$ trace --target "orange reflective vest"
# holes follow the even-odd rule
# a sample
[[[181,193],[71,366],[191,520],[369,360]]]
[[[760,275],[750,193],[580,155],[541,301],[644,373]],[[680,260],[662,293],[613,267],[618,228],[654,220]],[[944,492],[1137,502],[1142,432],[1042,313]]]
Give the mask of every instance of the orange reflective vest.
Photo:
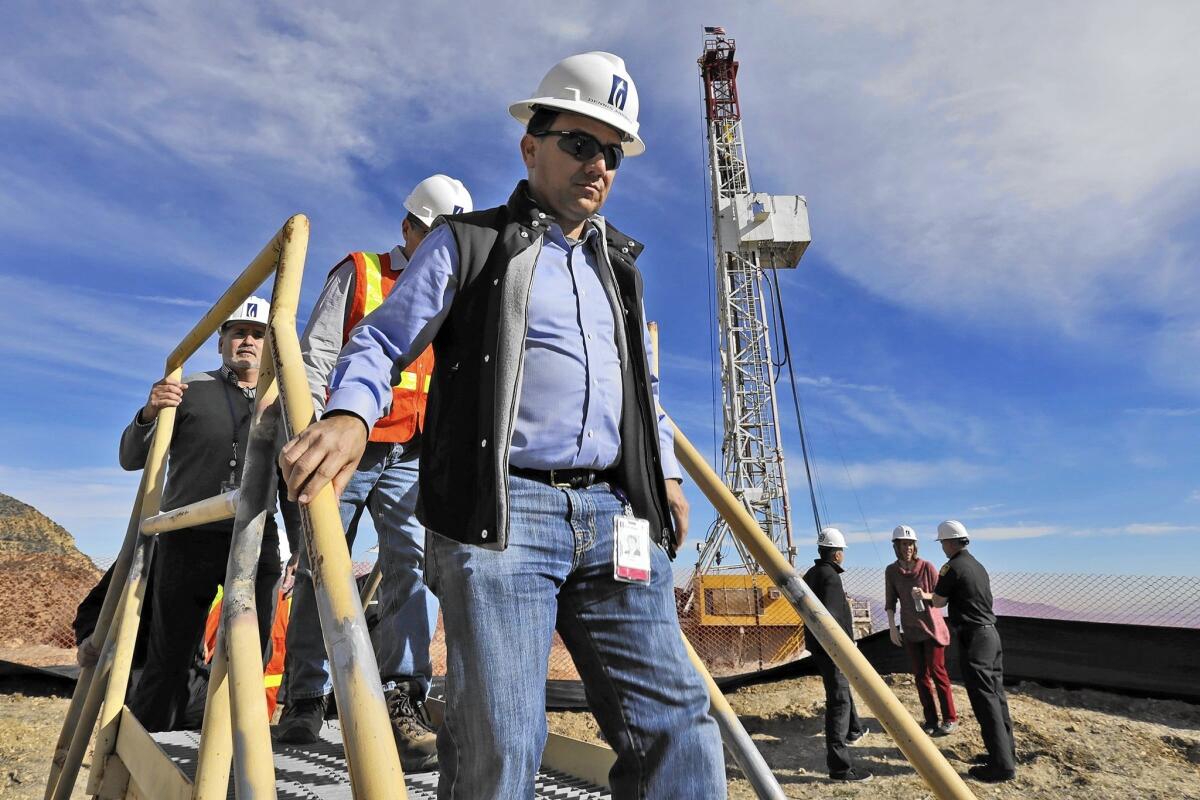
[[[292,592],[284,593],[278,590],[276,610],[270,637],[270,657],[264,669],[264,685],[268,708],[268,717],[273,716],[277,702],[277,698],[282,682],[286,657],[286,634],[290,619]]]
[[[389,413],[376,422],[370,433],[369,440],[375,442],[406,443],[423,429],[426,405],[434,363],[433,348],[429,347],[400,374],[398,383],[393,386],[393,401]],[[401,273],[391,269],[390,254],[356,252],[349,255],[355,266],[354,293],[343,333],[343,345],[347,341],[354,326],[383,302]]]
[[[271,631],[270,659],[264,668],[264,685],[269,717],[274,713],[282,680],[286,655],[286,633],[290,618],[292,596],[290,592],[276,591],[276,608]],[[206,622],[203,644],[203,655],[206,663],[211,663],[215,651],[223,601],[223,586],[218,586],[217,592],[210,606]]]

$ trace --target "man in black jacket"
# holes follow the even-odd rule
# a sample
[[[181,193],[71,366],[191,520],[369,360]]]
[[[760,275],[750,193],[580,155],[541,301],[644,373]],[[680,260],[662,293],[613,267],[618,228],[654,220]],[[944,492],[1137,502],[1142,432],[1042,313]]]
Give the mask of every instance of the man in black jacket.
[[[822,676],[826,695],[825,730],[828,769],[833,780],[856,782],[871,780],[872,773],[852,767],[848,748],[863,738],[868,731],[857,715],[847,678],[836,666],[815,637],[808,637],[806,643]],[[845,538],[837,528],[827,527],[821,530],[818,539],[819,557],[803,577],[805,582],[847,635],[853,637],[851,610],[840,578],[845,547]]]
[[[948,607],[950,624],[958,639],[958,657],[972,709],[981,727],[981,733],[987,752],[984,763],[970,767],[969,774],[976,779],[990,784],[1011,781],[1016,775],[1016,757],[1012,723],[1004,687],[1002,644],[997,630],[989,574],[967,549],[970,542],[967,528],[958,520],[946,520],[938,525],[938,539],[948,560],[941,570],[932,594],[913,587],[914,596],[919,596],[936,608]]]
[[[223,363],[220,369],[188,376],[181,382],[165,379],[155,382],[148,399],[122,434],[119,457],[124,470],[143,469],[161,408],[178,407],[161,510],[171,510],[236,488],[240,485],[269,306],[265,300],[251,296],[222,326],[218,343]],[[144,671],[129,706],[148,731],[161,731],[182,728],[189,699],[189,672],[217,586],[224,581],[234,522],[226,520],[160,534],[154,555],[153,592],[148,599],[152,610]],[[274,604],[274,587],[281,573],[277,527],[273,516],[268,516],[263,536],[256,586],[260,641],[266,642]]]

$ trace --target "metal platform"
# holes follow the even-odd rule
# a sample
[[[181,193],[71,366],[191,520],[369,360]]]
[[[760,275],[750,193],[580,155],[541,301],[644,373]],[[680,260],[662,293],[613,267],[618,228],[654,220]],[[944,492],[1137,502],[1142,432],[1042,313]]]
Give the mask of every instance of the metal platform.
[[[320,742],[309,745],[274,744],[274,760],[279,800],[351,800],[352,794],[344,755],[340,728],[337,721],[327,721],[322,729]],[[609,800],[612,796],[607,789],[559,771],[544,769],[537,774],[535,797],[556,800]],[[151,734],[158,746],[186,775],[190,781],[194,780],[200,732],[177,731]],[[428,772],[405,774],[409,800],[437,800],[438,772]],[[232,780],[228,798],[234,800]]]

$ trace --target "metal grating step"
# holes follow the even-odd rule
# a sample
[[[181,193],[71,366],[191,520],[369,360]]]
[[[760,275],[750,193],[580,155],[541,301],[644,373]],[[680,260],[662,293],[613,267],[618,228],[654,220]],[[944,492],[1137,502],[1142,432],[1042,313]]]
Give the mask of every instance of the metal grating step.
[[[278,800],[351,800],[352,796],[343,750],[340,728],[337,721],[327,721],[322,729],[320,742],[309,745],[295,745],[273,744]],[[608,790],[557,771],[544,770],[537,773],[535,798],[551,800],[610,800],[611,796]],[[200,736],[198,732],[176,731],[151,734],[164,753],[193,781]],[[437,800],[438,772],[405,774],[409,800]],[[227,798],[234,800],[232,780]]]

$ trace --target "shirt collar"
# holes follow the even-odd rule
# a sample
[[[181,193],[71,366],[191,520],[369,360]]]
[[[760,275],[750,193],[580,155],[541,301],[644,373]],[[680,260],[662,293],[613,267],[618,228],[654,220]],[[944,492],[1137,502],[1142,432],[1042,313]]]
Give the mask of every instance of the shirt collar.
[[[398,244],[390,251],[391,269],[394,271],[403,271],[408,265],[408,258],[405,256],[402,244]]]
[[[599,235],[596,227],[593,221],[590,219],[585,222],[581,237],[573,242],[567,238],[557,222],[553,222],[547,230],[548,236],[558,244],[566,249],[570,249],[589,242]]]
[[[237,374],[226,365],[222,364],[219,371],[224,380],[229,384],[240,391],[249,399],[254,399],[256,392],[256,387],[243,387],[239,385],[239,380]]]
[[[818,558],[813,561],[818,565],[827,565],[833,568],[839,574],[844,572],[844,568],[840,565],[830,560],[822,558]]]

